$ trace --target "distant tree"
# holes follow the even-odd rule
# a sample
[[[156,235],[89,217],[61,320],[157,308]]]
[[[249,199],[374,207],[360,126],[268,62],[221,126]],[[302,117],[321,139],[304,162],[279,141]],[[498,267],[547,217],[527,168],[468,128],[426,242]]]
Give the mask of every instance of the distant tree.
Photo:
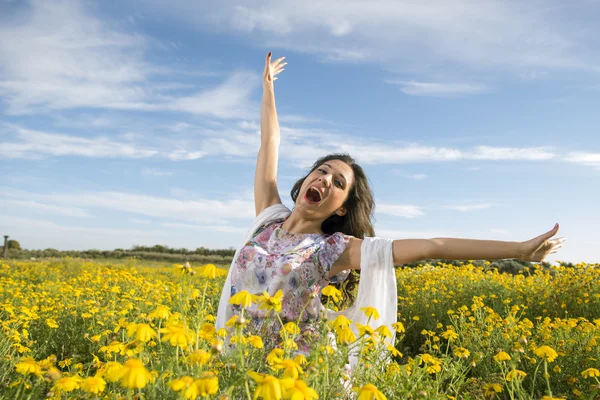
[[[7,245],[8,249],[11,250],[20,250],[22,249],[20,244],[18,241],[14,240],[8,240]]]

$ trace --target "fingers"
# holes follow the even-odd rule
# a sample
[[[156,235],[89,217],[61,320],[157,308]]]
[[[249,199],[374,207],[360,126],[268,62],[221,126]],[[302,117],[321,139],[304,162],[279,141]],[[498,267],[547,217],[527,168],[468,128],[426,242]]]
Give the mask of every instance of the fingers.
[[[278,64],[286,58],[284,57],[282,57],[272,62],[272,65],[274,68],[277,67]]]

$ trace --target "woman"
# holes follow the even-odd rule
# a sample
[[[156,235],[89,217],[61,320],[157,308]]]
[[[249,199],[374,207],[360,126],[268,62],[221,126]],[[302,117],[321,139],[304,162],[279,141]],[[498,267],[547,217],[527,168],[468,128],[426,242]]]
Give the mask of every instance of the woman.
[[[239,312],[239,307],[228,304],[230,297],[243,290],[256,294],[267,293],[273,297],[278,290],[282,291],[281,321],[300,321],[301,334],[298,344],[300,352],[307,353],[310,349],[311,337],[316,334],[315,323],[324,314],[333,319],[338,313],[323,314],[324,307],[320,300],[321,289],[330,284],[339,284],[345,281],[345,292],[353,306],[342,312],[356,322],[377,326],[396,322],[397,308],[396,281],[392,266],[427,259],[450,259],[457,260],[518,258],[522,260],[540,262],[560,248],[565,239],[551,239],[558,231],[558,224],[550,231],[525,242],[512,242],[447,238],[394,240],[375,238],[371,220],[375,202],[363,170],[349,155],[332,154],[319,159],[312,167],[309,174],[296,182],[290,193],[296,207],[291,211],[281,204],[276,182],[280,136],[274,96],[274,82],[286,64],[283,57],[271,62],[270,51],[267,56],[263,77],[263,95],[261,113],[261,147],[258,154],[255,179],[255,204],[257,218],[247,236],[245,243],[235,254],[222,295],[216,325],[220,329],[229,318]],[[267,312],[254,305],[248,309],[250,316],[249,329],[266,340],[267,347],[277,345],[281,322],[266,318]],[[383,317],[376,322],[370,320],[360,311],[365,307],[375,307]],[[359,275],[349,271],[361,271],[357,299],[350,298],[350,292]]]

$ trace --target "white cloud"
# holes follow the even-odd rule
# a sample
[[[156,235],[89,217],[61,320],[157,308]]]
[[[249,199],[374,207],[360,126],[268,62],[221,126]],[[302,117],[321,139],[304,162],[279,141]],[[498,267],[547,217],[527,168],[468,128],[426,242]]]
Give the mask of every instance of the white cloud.
[[[49,204],[45,204],[35,201],[24,199],[14,200],[4,199],[0,199],[0,203],[5,211],[8,209],[26,209],[36,211],[40,213],[72,217],[88,217],[91,215],[81,208],[73,207],[66,207]]]
[[[478,160],[528,160],[532,161],[549,160],[554,158],[557,156],[545,147],[527,148],[493,147],[488,146],[476,146],[473,151],[467,158]]]
[[[405,171],[399,170],[395,170],[393,171],[394,175],[400,176],[408,179],[417,180],[422,180],[428,177],[426,176],[428,175],[421,173],[410,173]]]
[[[245,219],[253,219],[255,215],[254,202],[243,197],[240,201],[240,196],[228,196],[234,200],[217,200],[198,198],[189,201],[183,195],[176,198],[155,196],[140,194],[108,191],[94,192],[54,193],[41,194],[7,188],[3,188],[2,192],[4,196],[18,202],[29,199],[39,204],[45,204],[63,208],[75,207],[86,211],[92,209],[103,209],[179,221],[190,221],[219,224],[223,221]]]
[[[169,228],[186,229],[204,232],[214,232],[214,231],[230,233],[247,233],[250,227],[237,227],[226,225],[202,225],[179,223],[162,223],[159,225]]]
[[[582,165],[589,166],[600,169],[600,153],[578,152],[570,152],[564,159],[565,161]]]
[[[0,142],[0,156],[7,158],[39,158],[43,156],[77,156],[99,158],[112,158],[116,157],[133,158],[140,158],[149,157],[159,154],[156,150],[140,148],[130,143],[120,142],[104,137],[88,138],[36,131],[16,126],[6,125],[7,130],[17,132],[17,137],[21,141],[11,142]]]
[[[142,175],[147,175],[151,176],[160,177],[172,176],[174,172],[170,171],[162,170],[158,168],[143,168],[141,172]]]
[[[439,230],[400,230],[388,228],[382,228],[380,229],[375,226],[376,236],[381,237],[392,239],[421,239],[439,237],[457,237],[457,234],[451,231]]]
[[[100,158],[139,158],[158,157],[167,158],[174,161],[193,160],[208,156],[221,157],[232,160],[247,160],[254,161],[260,145],[260,134],[249,127],[246,131],[227,128],[204,128],[192,134],[196,135],[179,138],[165,138],[158,135],[141,135],[134,133],[123,136],[121,141],[101,136],[90,138],[31,130],[20,126],[4,124],[5,134],[15,133],[18,140],[0,142],[0,155],[9,158],[40,158],[50,156],[63,156],[67,155]],[[282,127],[286,140],[282,142],[280,149],[280,160],[294,160],[297,164],[308,166],[312,164],[319,156],[334,152],[346,152],[355,157],[359,163],[370,164],[398,164],[471,160],[501,161],[505,160],[540,161],[551,160],[557,156],[548,149],[543,147],[527,148],[479,146],[469,149],[430,146],[419,144],[392,143],[358,138],[349,139],[348,135],[316,129],[306,130]],[[413,179],[422,179],[422,174],[409,177]]]
[[[457,210],[455,211],[467,212],[491,208],[494,204],[470,204],[466,205],[449,205],[443,206],[443,208],[448,209]]]
[[[591,51],[595,40],[593,20],[575,17],[565,18],[563,4],[552,6],[537,2],[510,2],[495,0],[483,2],[438,0],[426,2],[383,0],[368,2],[356,0],[307,1],[299,8],[294,0],[256,0],[209,3],[186,0],[175,0],[167,3],[156,0],[149,3],[164,16],[169,16],[188,23],[195,29],[235,33],[265,48],[276,48],[316,54],[328,61],[376,62],[403,72],[428,71],[437,70],[445,72],[459,67],[475,71],[485,68],[514,71],[516,76],[535,73],[540,74],[542,70],[587,70],[598,71],[598,55]],[[592,33],[585,36],[586,28]]]
[[[154,77],[164,75],[171,79],[179,73],[171,68],[152,64],[145,59],[151,47],[157,44],[148,38],[119,28],[117,23],[107,23],[94,16],[85,3],[73,0],[33,0],[26,6],[22,6],[12,13],[8,23],[0,25],[0,97],[5,105],[4,113],[19,115],[45,111],[86,107],[108,109],[135,110],[169,110],[210,116],[218,118],[244,118],[255,113],[256,107],[249,100],[249,95],[257,85],[258,78],[255,74],[244,71],[229,71],[229,78],[218,85],[209,85],[207,89],[189,95],[190,85],[177,82],[154,82]]]
[[[494,228],[490,229],[490,232],[502,235],[506,235],[510,233],[508,230],[499,228]]]
[[[386,80],[387,83],[399,85],[402,92],[409,95],[422,96],[432,96],[443,97],[482,93],[488,91],[488,88],[484,85],[460,83],[444,83],[422,82],[408,81]]]
[[[410,218],[414,218],[418,216],[424,215],[424,213],[419,207],[411,205],[380,204],[377,204],[375,210],[378,215],[379,213],[388,215],[395,216]]]

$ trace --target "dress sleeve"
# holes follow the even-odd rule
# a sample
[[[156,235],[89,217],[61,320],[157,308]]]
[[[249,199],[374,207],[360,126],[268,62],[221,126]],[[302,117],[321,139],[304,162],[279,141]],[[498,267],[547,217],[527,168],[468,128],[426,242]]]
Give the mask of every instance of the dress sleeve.
[[[347,277],[350,271],[350,270],[342,271],[330,279],[327,277],[334,263],[344,251],[351,238],[352,237],[339,232],[337,232],[326,239],[318,254],[318,256],[321,276],[332,283],[336,283],[344,281]]]

